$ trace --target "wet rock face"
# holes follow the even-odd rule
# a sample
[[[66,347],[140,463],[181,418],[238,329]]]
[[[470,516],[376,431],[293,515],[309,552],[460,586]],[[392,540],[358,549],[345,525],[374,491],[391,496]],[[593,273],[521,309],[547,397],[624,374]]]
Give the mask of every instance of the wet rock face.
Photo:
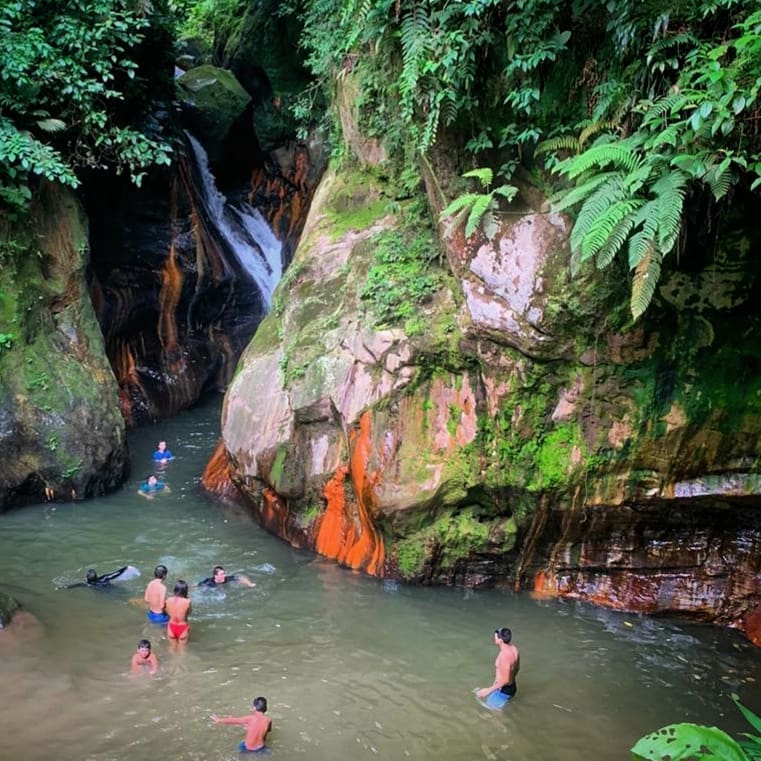
[[[745,330],[760,323],[748,294],[759,286],[750,261],[744,279],[716,276],[716,294],[705,288],[694,312],[663,297],[643,324],[628,326],[609,309],[627,300],[622,280],[569,282],[563,238],[568,229],[564,220],[537,219],[536,209],[505,221],[495,242],[450,237],[445,242],[456,286],[417,306],[426,330],[409,336],[401,326],[376,326],[360,291],[371,267],[378,234],[402,224],[392,213],[342,233],[335,200],[359,182],[329,174],[317,192],[296,258],[284,281],[278,311],[265,319],[243,358],[225,401],[222,433],[233,483],[245,494],[264,525],[297,546],[307,546],[352,568],[410,581],[481,586],[506,583],[542,594],[563,595],[627,610],[684,615],[739,626],[758,598],[761,488],[754,469],[761,438],[761,354]],[[679,291],[666,275],[664,293]]]
[[[118,412],[116,382],[104,354],[103,342],[85,286],[85,271],[89,255],[85,218],[76,196],[59,188],[44,186],[37,195],[34,213],[23,229],[11,229],[9,251],[15,252],[4,258],[3,314],[0,320],[0,333],[6,335],[0,358],[0,510],[29,502],[78,499],[106,492],[119,486],[128,468],[124,423]]]

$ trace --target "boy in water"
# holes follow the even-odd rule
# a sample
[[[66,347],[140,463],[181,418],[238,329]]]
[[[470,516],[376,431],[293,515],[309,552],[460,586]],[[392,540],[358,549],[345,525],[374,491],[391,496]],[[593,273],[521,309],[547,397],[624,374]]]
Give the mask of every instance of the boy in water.
[[[152,675],[156,674],[158,667],[158,660],[156,656],[151,650],[151,645],[150,640],[142,639],[138,644],[136,653],[132,656],[131,663],[131,671],[136,674],[141,673],[148,673]]]
[[[158,441],[157,450],[153,453],[152,458],[154,462],[161,463],[174,459],[172,452],[167,447],[166,441]]]
[[[272,723],[270,718],[266,717],[267,705],[266,697],[256,697],[252,704],[253,711],[250,715],[239,717],[219,717],[212,713],[210,717],[215,724],[240,724],[245,725],[246,729],[245,739],[238,746],[239,752],[257,752],[265,750],[265,737],[271,729]]]
[[[494,630],[493,638],[494,644],[498,647],[499,652],[495,662],[495,677],[491,686],[475,690],[476,697],[484,702],[487,707],[494,709],[502,708],[517,692],[516,677],[520,668],[520,657],[518,648],[511,642],[512,636],[511,630],[507,626]]]
[[[163,481],[159,481],[155,475],[151,474],[146,479],[141,485],[138,490],[138,494],[148,499],[153,499],[156,493],[169,493],[170,489]]]
[[[149,621],[161,624],[169,622],[169,615],[165,612],[165,607],[167,592],[164,581],[168,572],[166,566],[160,564],[155,567],[154,572],[154,579],[147,585],[144,596],[144,600],[148,603],[149,609],[146,614]]]

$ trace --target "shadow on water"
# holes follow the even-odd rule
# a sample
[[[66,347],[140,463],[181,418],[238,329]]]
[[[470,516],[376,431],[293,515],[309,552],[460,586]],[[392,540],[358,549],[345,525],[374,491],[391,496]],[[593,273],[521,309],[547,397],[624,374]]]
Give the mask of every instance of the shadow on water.
[[[761,712],[761,653],[735,632],[619,613],[563,601],[540,601],[507,592],[412,588],[358,575],[308,553],[297,552],[259,528],[243,508],[211,500],[200,488],[200,475],[218,437],[218,398],[173,420],[130,434],[134,475],[120,492],[92,502],[29,507],[0,516],[0,577],[3,589],[17,596],[39,624],[13,638],[0,631],[0,759],[79,761],[152,761],[170,753],[179,761],[238,758],[235,748],[242,735],[240,726],[213,726],[208,714],[243,715],[255,695],[266,695],[275,727],[271,742],[276,758],[346,761],[363,758],[528,761],[605,761],[628,758],[628,749],[641,734],[677,720],[716,724],[734,734],[746,728],[727,696],[736,691],[750,708]],[[191,640],[182,654],[170,649],[162,627],[147,623],[140,598],[157,562],[168,566],[170,588],[179,577],[191,583]],[[518,697],[499,713],[478,706],[470,691],[491,682],[495,652],[490,633],[498,626],[511,625],[522,659]],[[137,496],[138,485],[153,468],[150,457],[159,438],[167,440],[176,457],[164,474],[171,491],[150,501]],[[137,566],[142,575],[103,590],[59,588],[80,580],[89,566],[102,573],[124,564]],[[130,658],[140,638],[150,638],[161,665],[157,677],[133,678],[128,672]],[[258,586],[199,590],[195,585],[219,563],[249,576]]]

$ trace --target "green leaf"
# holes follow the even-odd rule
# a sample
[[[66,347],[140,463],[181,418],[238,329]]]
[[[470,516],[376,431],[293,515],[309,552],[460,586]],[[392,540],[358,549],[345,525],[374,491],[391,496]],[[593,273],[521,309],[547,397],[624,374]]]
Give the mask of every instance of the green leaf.
[[[631,750],[635,757],[644,761],[712,761],[750,761],[736,741],[720,729],[688,723],[680,723],[666,726],[640,739]]]

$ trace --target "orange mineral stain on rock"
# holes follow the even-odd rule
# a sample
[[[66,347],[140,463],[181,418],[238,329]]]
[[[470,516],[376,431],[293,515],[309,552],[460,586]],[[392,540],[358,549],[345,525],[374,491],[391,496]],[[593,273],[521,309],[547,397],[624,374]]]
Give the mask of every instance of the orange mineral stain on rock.
[[[368,473],[368,466],[372,452],[370,412],[362,414],[358,431],[353,431],[350,437],[351,458],[349,467],[341,465],[325,487],[324,493],[327,503],[327,508],[320,521],[315,544],[316,551],[354,569],[363,570],[372,575],[382,575],[385,556],[384,544],[372,521],[373,488],[381,476],[378,472]],[[345,479],[350,472],[355,499],[347,501]]]
[[[761,606],[757,606],[754,611],[747,615],[744,621],[744,627],[746,635],[751,642],[755,645],[761,647]]]
[[[222,497],[229,498],[235,496],[236,492],[235,488],[231,480],[230,469],[224,442],[221,439],[217,444],[216,448],[205,469],[202,478],[202,486],[208,491]]]

